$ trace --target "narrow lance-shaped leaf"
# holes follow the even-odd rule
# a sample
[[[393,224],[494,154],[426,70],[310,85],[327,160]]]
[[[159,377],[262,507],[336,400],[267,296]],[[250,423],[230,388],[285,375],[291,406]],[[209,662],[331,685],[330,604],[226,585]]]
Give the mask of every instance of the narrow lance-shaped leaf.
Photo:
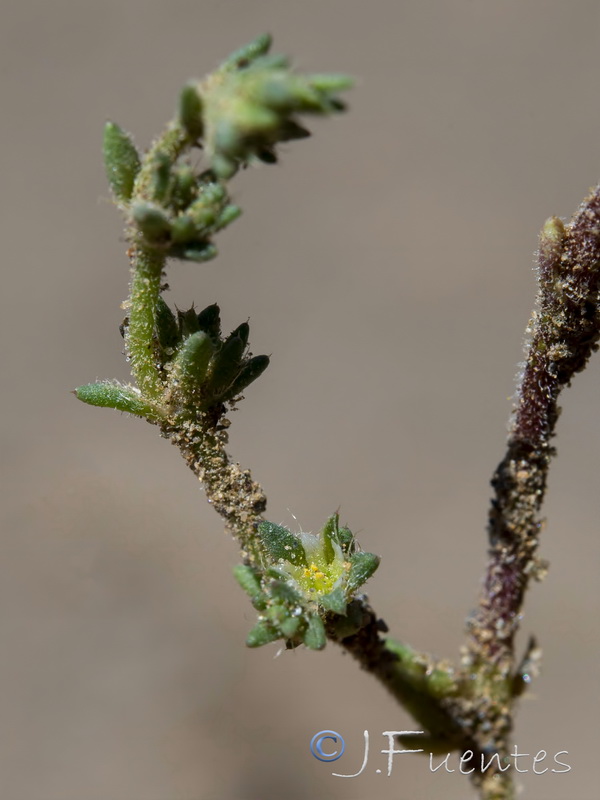
[[[250,566],[244,565],[238,565],[233,569],[234,577],[240,586],[249,596],[252,600],[255,607],[261,609],[266,608],[266,599],[263,594],[259,578],[255,571]]]
[[[196,140],[201,136],[203,131],[202,108],[202,102],[196,84],[190,82],[182,89],[179,99],[179,122],[192,140]]]
[[[165,301],[162,296],[159,296],[156,309],[156,328],[157,336],[160,346],[164,349],[172,349],[176,347],[180,340],[179,328],[177,320],[173,312]]]
[[[208,306],[197,314],[197,322],[199,329],[210,335],[213,340],[217,340],[220,335],[221,328],[220,321],[220,308],[216,303]]]
[[[240,372],[242,366],[241,361],[246,346],[243,339],[236,334],[233,334],[226,339],[221,348],[215,356],[207,384],[207,392],[214,397],[218,397],[231,386],[233,382]]]
[[[238,376],[233,383],[227,393],[227,398],[232,399],[239,395],[265,371],[271,361],[267,355],[260,355],[253,357],[246,362],[242,368]]]
[[[248,64],[267,53],[270,48],[272,42],[272,38],[270,34],[266,33],[259,36],[251,42],[240,48],[229,56],[222,64],[220,69],[227,71],[238,69]]]
[[[140,168],[140,161],[138,153],[129,134],[113,122],[107,122],[104,129],[103,144],[103,151],[106,175],[115,197],[125,203],[131,199],[134,183]]]
[[[247,647],[259,647],[281,638],[280,632],[270,624],[265,621],[259,621],[249,633],[246,640]]]
[[[101,382],[81,386],[73,391],[79,400],[91,405],[111,408],[143,417],[151,421],[156,421],[162,418],[160,410],[150,403],[144,400],[134,388],[111,382]]]

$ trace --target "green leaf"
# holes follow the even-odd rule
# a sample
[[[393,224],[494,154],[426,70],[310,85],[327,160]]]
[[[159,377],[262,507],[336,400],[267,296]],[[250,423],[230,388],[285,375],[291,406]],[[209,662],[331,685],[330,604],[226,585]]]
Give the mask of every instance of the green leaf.
[[[207,393],[216,398],[220,397],[233,383],[241,371],[243,355],[246,345],[242,337],[234,333],[227,338],[214,358],[207,384]]]
[[[168,218],[162,209],[158,206],[142,202],[136,202],[132,207],[132,217],[140,231],[149,243],[156,243],[167,238],[170,234],[171,224]]]
[[[248,647],[259,647],[281,638],[281,635],[279,631],[266,621],[259,621],[252,629],[247,636],[246,643]]]
[[[185,393],[192,392],[199,389],[205,379],[210,361],[215,349],[210,336],[202,331],[197,331],[191,335],[184,341],[177,354],[174,361],[171,380],[174,386],[179,384],[180,389]]]
[[[119,201],[126,202],[131,199],[135,179],[140,169],[140,161],[138,153],[129,134],[113,122],[107,122],[104,128],[103,145],[104,160],[106,175],[113,193]]]
[[[232,399],[240,394],[266,370],[270,362],[270,358],[265,355],[260,355],[251,358],[246,361],[239,374],[227,392],[226,399]]]
[[[202,136],[203,129],[202,108],[202,101],[198,91],[197,85],[193,83],[189,83],[181,90],[179,101],[179,122],[192,140],[196,140]]]
[[[352,593],[362,586],[375,571],[379,565],[380,561],[379,557],[371,553],[363,552],[356,552],[351,555],[349,560],[351,565],[346,587],[347,593]]]
[[[270,34],[266,33],[260,35],[255,39],[232,53],[223,63],[220,68],[221,70],[228,71],[239,69],[246,66],[250,63],[268,52],[272,43],[272,38]]]
[[[238,565],[233,569],[234,577],[240,586],[249,596],[252,600],[255,607],[261,610],[265,608],[267,604],[266,599],[262,591],[260,580],[257,574],[250,566],[244,565]]]
[[[216,303],[208,306],[197,314],[197,322],[200,330],[202,330],[208,334],[214,341],[218,341],[221,329],[220,320],[220,308]]]
[[[133,387],[123,386],[115,382],[100,382],[81,386],[73,391],[78,399],[88,404],[100,407],[106,407],[133,414],[147,419],[151,421],[157,421],[162,418],[162,414],[158,408],[144,400]]]
[[[275,562],[281,559],[286,560],[295,565],[301,565],[308,566],[304,549],[298,537],[286,528],[270,522],[263,522],[258,527],[258,535],[273,561]]]
[[[323,622],[319,616],[315,615],[311,615],[308,624],[304,637],[304,643],[309,649],[320,650],[324,648],[326,644],[326,635]]]
[[[179,328],[177,320],[173,312],[165,301],[160,295],[157,302],[155,323],[158,342],[163,350],[172,350],[178,346],[180,339]]]

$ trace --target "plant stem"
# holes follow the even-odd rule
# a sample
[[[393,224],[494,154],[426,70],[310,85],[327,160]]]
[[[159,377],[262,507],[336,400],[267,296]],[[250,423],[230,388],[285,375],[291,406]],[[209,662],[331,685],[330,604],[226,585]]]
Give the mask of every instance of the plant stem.
[[[142,395],[149,400],[158,400],[164,392],[156,361],[153,339],[155,324],[156,307],[160,291],[162,272],[166,258],[157,251],[135,244],[129,249],[132,271],[130,297],[128,302],[129,320],[126,337],[132,371]]]
[[[208,427],[206,418],[202,421],[189,419],[172,426],[163,426],[163,432],[181,452],[187,464],[203,485],[208,501],[225,521],[227,529],[236,537],[241,547],[245,562],[260,568],[268,561],[262,551],[259,538],[256,534],[256,528],[263,520],[262,515],[266,508],[266,496],[259,484],[254,481],[249,470],[243,470],[238,463],[232,463],[225,449],[228,441],[228,420],[221,419],[218,426]]]

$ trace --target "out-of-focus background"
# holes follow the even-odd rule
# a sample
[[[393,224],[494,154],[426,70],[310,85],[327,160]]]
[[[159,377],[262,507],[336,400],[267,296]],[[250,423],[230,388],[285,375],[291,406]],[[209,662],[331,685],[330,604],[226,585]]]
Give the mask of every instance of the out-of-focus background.
[[[267,29],[305,71],[347,71],[358,78],[347,115],[312,123],[314,138],[284,147],[280,166],[246,172],[232,186],[245,216],[219,238],[220,258],[206,265],[172,264],[170,299],[179,305],[221,303],[226,329],[250,317],[253,351],[272,353],[272,364],[235,415],[230,450],[267,488],[270,520],[315,531],[336,507],[366,548],[384,557],[368,593],[395,635],[439,655],[456,657],[466,614],[475,603],[484,560],[489,478],[503,451],[514,377],[535,289],[532,265],[538,230],[551,213],[568,218],[600,173],[600,8],[596,2],[332,0],[63,1],[4,3],[0,23],[2,114],[2,489],[0,665],[0,794],[7,800],[341,800],[449,800],[471,796],[465,777],[430,769],[418,756],[397,757],[392,777],[385,777],[384,731],[415,726],[377,683],[331,645],[322,653],[244,649],[254,612],[230,575],[238,553],[176,451],[141,421],[78,404],[68,390],[97,378],[128,378],[118,328],[128,277],[121,222],[110,201],[100,156],[103,121],[110,118],[125,126],[144,147],[170,116],[183,81],[204,75],[229,52]],[[532,758],[519,762],[527,798],[590,800],[597,767],[600,461],[599,358],[565,395],[541,553],[552,562],[548,578],[528,595],[520,646],[533,631],[544,647],[544,673],[521,704],[515,736],[520,753],[568,751],[571,773],[532,775]],[[346,738],[346,755],[332,766],[312,758],[308,741],[319,730],[334,729]],[[371,732],[371,758],[363,776],[345,780],[330,775],[359,770],[364,730]]]

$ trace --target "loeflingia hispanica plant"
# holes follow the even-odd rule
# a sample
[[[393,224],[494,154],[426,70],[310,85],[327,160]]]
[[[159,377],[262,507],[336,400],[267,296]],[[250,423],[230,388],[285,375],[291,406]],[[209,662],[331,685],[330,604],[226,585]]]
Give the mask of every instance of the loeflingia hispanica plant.
[[[104,130],[104,163],[114,199],[125,220],[132,280],[122,329],[134,379],[131,385],[108,381],[78,387],[76,397],[89,404],[113,408],[146,419],[177,446],[241,548],[241,562],[234,575],[257,611],[257,620],[246,641],[253,648],[279,639],[289,648],[323,649],[328,639],[352,654],[364,669],[379,679],[425,731],[417,746],[432,752],[460,751],[471,769],[470,778],[482,798],[501,800],[515,796],[510,762],[511,734],[516,702],[538,670],[539,650],[532,639],[523,655],[515,653],[515,638],[527,584],[543,574],[544,565],[537,556],[543,501],[561,390],[585,366],[600,337],[600,187],[591,192],[567,225],[552,216],[541,230],[538,258],[539,295],[529,324],[526,362],[520,376],[506,454],[493,476],[494,497],[489,517],[489,555],[478,609],[470,616],[459,661],[438,660],[388,636],[387,628],[368,603],[361,589],[377,568],[380,558],[361,549],[351,530],[333,513],[318,534],[292,532],[265,519],[266,497],[260,485],[228,455],[228,410],[241,402],[244,393],[269,365],[269,357],[249,353],[249,327],[246,321],[229,333],[222,333],[219,307],[172,309],[164,299],[167,259],[181,259],[201,263],[217,256],[213,238],[242,213],[231,200],[229,186],[238,171],[256,162],[276,163],[278,143],[308,137],[302,116],[334,114],[345,109],[339,95],[351,86],[350,78],[336,74],[298,75],[285,57],[269,54],[271,39],[265,34],[236,52],[203,81],[188,83],[180,93],[176,117],[144,154],[137,151],[129,134],[112,122]]]

